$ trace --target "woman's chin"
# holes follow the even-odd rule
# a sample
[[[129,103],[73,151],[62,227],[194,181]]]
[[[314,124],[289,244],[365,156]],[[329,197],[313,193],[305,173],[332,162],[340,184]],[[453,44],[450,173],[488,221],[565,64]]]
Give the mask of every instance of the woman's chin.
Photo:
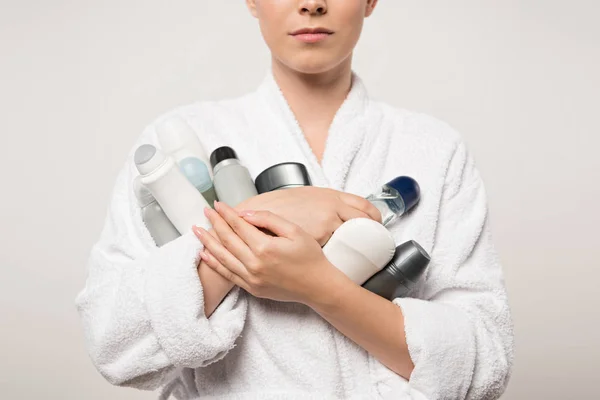
[[[291,62],[285,63],[288,67],[300,73],[305,74],[321,74],[330,71],[341,63],[331,60],[327,60],[314,58],[315,59],[301,59],[291,60]]]

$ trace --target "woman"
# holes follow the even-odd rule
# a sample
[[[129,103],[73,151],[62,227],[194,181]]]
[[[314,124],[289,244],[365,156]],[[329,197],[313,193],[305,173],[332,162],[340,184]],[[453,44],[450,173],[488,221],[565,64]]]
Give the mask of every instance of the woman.
[[[144,143],[158,144],[152,123],[137,141],[117,179],[103,232],[90,254],[88,282],[76,301],[84,323],[90,355],[97,368],[112,384],[147,389],[163,388],[162,398],[268,399],[345,398],[449,399],[487,399],[499,397],[507,383],[512,362],[512,327],[501,268],[490,237],[484,186],[461,137],[448,126],[428,116],[394,108],[369,99],[361,81],[351,69],[352,53],[360,35],[363,22],[376,8],[377,0],[246,0],[251,14],[257,18],[272,55],[272,67],[257,91],[236,99],[197,103],[175,109],[155,121],[179,115],[193,127],[208,152],[224,145],[234,147],[254,178],[267,167],[285,161],[303,162],[307,167],[315,187],[292,189],[255,196],[233,209],[221,203],[205,211],[213,226],[211,233],[196,227],[163,247],[157,248],[144,226],[133,193],[132,182],[137,173],[132,161],[135,148]],[[398,175],[411,175],[422,185],[422,199],[417,208],[390,227],[397,243],[415,239],[433,256],[419,291],[411,298],[383,299],[356,285],[326,260],[320,247],[337,227],[349,219],[359,217],[381,220],[379,212],[363,197]]]

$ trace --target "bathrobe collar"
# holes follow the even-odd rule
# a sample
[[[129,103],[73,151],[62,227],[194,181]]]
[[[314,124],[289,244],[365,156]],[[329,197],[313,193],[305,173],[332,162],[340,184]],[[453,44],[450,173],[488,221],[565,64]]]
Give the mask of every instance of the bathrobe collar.
[[[275,117],[280,118],[286,132],[280,132],[284,134],[291,135],[300,148],[306,161],[314,186],[321,186],[328,187],[338,190],[344,190],[348,173],[356,156],[364,141],[366,132],[366,117],[369,101],[367,92],[362,81],[355,72],[352,72],[352,86],[345,100],[337,112],[330,127],[321,164],[312,150],[296,118],[275,79],[270,68],[257,91]]]

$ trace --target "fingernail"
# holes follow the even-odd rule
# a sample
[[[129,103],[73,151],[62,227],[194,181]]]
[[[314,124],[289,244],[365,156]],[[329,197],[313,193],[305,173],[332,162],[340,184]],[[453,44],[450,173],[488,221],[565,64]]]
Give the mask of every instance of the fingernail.
[[[216,200],[214,202],[214,206],[215,210],[219,211],[220,209],[220,202]]]
[[[248,210],[244,210],[239,213],[239,215],[243,217],[248,216],[252,216],[254,215],[254,211]]]
[[[204,215],[208,217],[211,209],[210,207],[204,207]]]
[[[201,259],[204,259],[202,260],[207,261],[208,259],[208,258],[207,254],[203,251],[201,251],[200,254]]]

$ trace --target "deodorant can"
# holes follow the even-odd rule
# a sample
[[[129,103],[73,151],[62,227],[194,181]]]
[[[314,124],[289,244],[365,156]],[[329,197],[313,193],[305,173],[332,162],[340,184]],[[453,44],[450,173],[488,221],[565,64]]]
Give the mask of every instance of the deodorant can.
[[[253,180],[247,168],[241,165],[236,153],[232,148],[225,146],[217,148],[213,151],[210,157],[210,162],[213,169],[214,178],[213,182],[218,199],[233,208],[243,201],[258,194]]]

